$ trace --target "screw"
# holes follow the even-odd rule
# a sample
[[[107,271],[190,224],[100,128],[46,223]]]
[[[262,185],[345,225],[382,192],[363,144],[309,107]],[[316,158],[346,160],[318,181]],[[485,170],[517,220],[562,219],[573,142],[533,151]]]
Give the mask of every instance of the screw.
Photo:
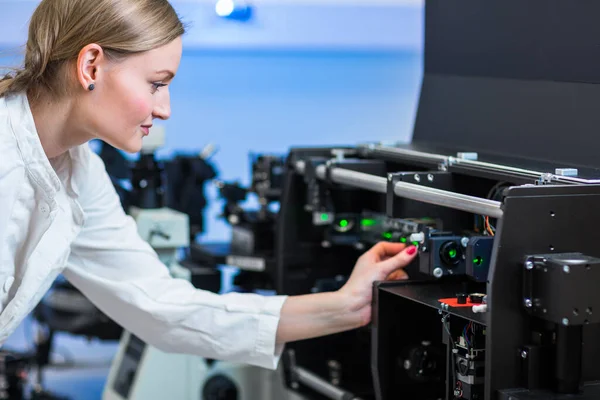
[[[388,181],[392,181],[393,177],[392,174],[388,174]]]
[[[420,176],[417,174],[415,174],[414,177],[414,179],[416,182],[420,182]]]
[[[354,245],[355,249],[359,250],[363,250],[365,248],[364,244],[360,242],[356,242]]]
[[[533,262],[529,260],[525,262],[525,268],[528,270],[532,270],[534,266]]]
[[[570,273],[570,267],[566,265],[564,267],[563,265],[563,270],[566,274]]]
[[[428,177],[428,181],[433,182],[434,178],[433,174],[428,174],[427,179]]]
[[[299,384],[296,382],[292,382],[291,385],[293,389],[299,389]]]
[[[569,325],[569,319],[567,318],[563,318],[562,320],[562,324],[566,326]]]
[[[469,242],[469,238],[465,237],[464,236],[461,240],[461,245],[466,248],[467,247]]]
[[[433,272],[434,277],[439,278],[441,278],[443,275],[443,270],[440,268],[438,267],[434,269]]]
[[[323,248],[327,248],[331,247],[331,243],[328,241],[322,241],[322,243],[321,244]]]
[[[525,300],[524,298],[524,303],[525,307],[530,308],[532,307],[532,303],[531,299],[527,298]]]
[[[528,355],[527,351],[523,350],[522,352],[521,350],[521,356],[524,360],[525,359],[529,356]]]
[[[411,361],[407,359],[407,360],[404,361],[403,365],[405,370],[409,370],[411,367]]]

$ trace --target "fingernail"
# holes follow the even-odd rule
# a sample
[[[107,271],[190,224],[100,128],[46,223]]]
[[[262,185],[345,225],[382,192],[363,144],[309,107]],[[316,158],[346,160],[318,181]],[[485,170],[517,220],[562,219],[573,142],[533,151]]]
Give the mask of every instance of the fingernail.
[[[415,246],[410,246],[406,251],[408,255],[412,255],[416,253],[417,249],[417,247]]]

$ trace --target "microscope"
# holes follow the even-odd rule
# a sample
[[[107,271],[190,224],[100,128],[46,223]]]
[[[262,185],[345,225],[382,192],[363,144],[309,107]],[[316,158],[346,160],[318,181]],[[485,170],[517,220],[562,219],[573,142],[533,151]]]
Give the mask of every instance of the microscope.
[[[201,388],[201,383],[209,368],[205,359],[195,356],[165,353],[145,343],[129,332],[124,332],[121,338],[119,348],[111,367],[103,395],[104,400],[167,398],[187,399],[196,398]],[[160,259],[169,269],[173,277],[192,281],[192,270],[181,265],[178,261],[178,253],[180,249],[188,247],[190,242],[190,231],[188,215],[164,206],[165,192],[163,181],[164,167],[156,158],[155,151],[165,144],[165,129],[156,125],[145,140],[139,159],[132,168],[131,182],[132,186],[131,201],[132,205],[127,212],[136,220],[139,233],[156,251]]]
[[[184,257],[182,261],[177,261],[181,250],[189,247],[197,234],[203,231],[202,219],[198,213],[207,204],[198,186],[217,175],[212,167],[208,168],[207,160],[215,148],[206,148],[198,155],[192,157],[179,155],[172,160],[163,163],[156,160],[155,151],[164,144],[165,130],[155,126],[146,140],[139,159],[131,169],[131,192],[127,196],[129,207],[128,212],[136,221],[139,233],[154,249],[163,263],[168,267],[173,277],[189,280],[198,289],[220,292],[221,273],[214,265]],[[103,400],[189,399],[250,400],[256,399],[273,400],[288,399],[280,375],[268,370],[243,364],[205,359],[194,355],[165,353],[147,344],[131,333],[124,332],[104,389]]]

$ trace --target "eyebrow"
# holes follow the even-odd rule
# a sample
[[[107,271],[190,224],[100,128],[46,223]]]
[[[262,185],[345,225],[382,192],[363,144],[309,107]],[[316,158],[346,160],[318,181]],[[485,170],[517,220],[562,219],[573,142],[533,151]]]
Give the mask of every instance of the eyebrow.
[[[156,71],[157,74],[167,74],[167,79],[172,79],[176,76],[175,75],[172,71],[168,70],[159,70],[161,71]]]

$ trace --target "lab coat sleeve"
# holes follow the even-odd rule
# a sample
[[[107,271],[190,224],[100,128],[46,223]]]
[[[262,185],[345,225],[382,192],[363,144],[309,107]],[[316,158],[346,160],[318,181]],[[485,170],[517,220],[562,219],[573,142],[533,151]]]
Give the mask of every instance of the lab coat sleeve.
[[[148,343],[166,352],[194,354],[208,358],[245,363],[271,369],[276,369],[283,347],[276,344],[276,332],[285,296],[264,296],[234,293],[222,295],[196,289],[186,280],[172,278],[165,265],[160,262],[155,252],[138,234],[134,220],[125,214],[100,158],[90,151],[87,162],[87,182],[80,187],[80,203],[85,215],[85,221],[81,231],[74,241],[64,276],[100,309],[116,322]]]

